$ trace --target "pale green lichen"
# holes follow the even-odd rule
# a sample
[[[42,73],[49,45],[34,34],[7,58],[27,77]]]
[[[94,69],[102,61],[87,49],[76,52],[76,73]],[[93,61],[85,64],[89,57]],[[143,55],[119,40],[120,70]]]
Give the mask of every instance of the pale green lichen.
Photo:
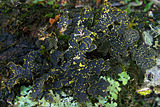
[[[41,107],[79,107],[79,106],[78,102],[74,101],[73,98],[74,97],[69,97],[63,92],[61,92],[61,95],[65,98],[61,98],[59,94],[53,94],[53,92],[54,91],[50,90],[50,94],[53,98],[53,102],[50,102],[44,97],[41,99],[37,101],[33,101],[29,98],[32,98],[28,95],[32,92],[31,89],[33,87],[29,86],[29,87],[22,86],[21,88],[21,92],[19,97],[17,96],[14,102],[14,106],[23,107],[34,107],[32,106]]]
[[[151,31],[151,35],[154,35],[154,38],[158,37],[160,34],[160,25],[154,27],[150,24],[149,26],[151,29],[150,33]]]
[[[144,42],[146,45],[151,46],[153,45],[153,39],[152,34],[151,36],[149,31],[144,31],[142,34]]]
[[[144,31],[143,30],[142,36],[145,44],[149,46],[152,46],[153,45],[153,47],[157,47],[154,45],[152,44],[155,44],[154,40],[153,39],[158,37],[160,34],[160,26],[159,25],[154,27],[150,24],[149,23],[150,30]]]
[[[32,86],[27,87],[23,86],[21,87],[21,91],[20,95],[22,95],[18,97],[18,95],[16,98],[14,102],[15,107],[16,105],[20,107],[29,107],[34,106],[38,103],[37,102],[33,102],[28,95],[31,93],[31,89],[30,91],[31,87]]]

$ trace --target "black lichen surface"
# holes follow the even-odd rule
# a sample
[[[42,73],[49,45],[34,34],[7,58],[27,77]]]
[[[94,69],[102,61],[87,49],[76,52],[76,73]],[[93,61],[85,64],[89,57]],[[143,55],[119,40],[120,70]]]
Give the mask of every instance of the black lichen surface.
[[[126,42],[128,46],[133,46],[139,39],[140,38],[139,33],[137,30],[133,29],[125,29],[122,35],[123,35],[123,37]]]
[[[91,7],[85,7],[84,9],[83,7],[81,14],[81,18],[82,24],[86,27],[88,27],[92,25],[94,16],[93,11]]]
[[[36,64],[35,61],[36,57],[38,60],[38,52],[34,51],[33,51],[29,53],[25,59],[24,57],[24,62],[23,66],[19,65],[16,65],[16,64],[12,62],[8,63],[8,66],[11,72],[10,79],[6,84],[7,87],[11,88],[18,83],[20,83],[22,81],[31,82],[33,81],[33,77],[32,73],[37,71],[39,70],[41,66],[40,64]]]
[[[108,48],[110,55],[117,60],[119,56],[127,57],[129,54],[127,50],[131,45],[130,45],[130,41],[124,39],[127,37],[123,37],[122,32],[123,32],[125,31],[123,30],[128,28],[129,20],[129,18],[125,12],[121,10],[114,7],[112,7],[110,3],[106,2],[103,6],[101,12],[101,14],[96,23],[94,26],[94,31],[97,32],[97,38],[99,39],[103,39],[104,43],[106,43],[106,41],[109,45],[105,47]],[[127,36],[127,35],[128,34],[124,35]],[[128,37],[126,38],[131,38],[129,37]]]
[[[32,90],[32,94],[31,92],[30,95],[31,99],[36,100],[37,99],[41,99],[45,88],[44,87],[44,83],[48,80],[49,76],[48,74],[46,74],[42,75],[39,79],[38,77],[33,83],[33,88],[30,90]]]
[[[104,91],[107,89],[109,83],[106,81],[100,78],[101,74],[109,70],[110,66],[106,64],[103,58],[97,59],[86,59],[86,52],[91,52],[98,48],[94,42],[98,36],[95,30],[91,29],[90,24],[92,26],[94,15],[91,7],[85,7],[78,13],[70,15],[65,14],[61,16],[60,20],[58,23],[58,28],[63,32],[71,29],[66,29],[72,25],[74,31],[69,31],[71,35],[70,34],[70,39],[68,42],[69,46],[68,49],[62,52],[57,49],[51,50],[50,51],[49,55],[40,57],[40,53],[34,51],[30,53],[24,60],[23,67],[12,63],[9,64],[11,71],[15,71],[12,77],[7,84],[12,88],[18,82],[23,78],[24,79],[32,81],[33,86],[32,91],[30,95],[32,99],[41,99],[43,95],[51,89],[56,91],[57,90],[62,90],[66,87],[70,87],[73,92],[73,97],[79,101],[77,102],[82,102],[89,101],[89,96],[96,96],[100,95],[104,97],[108,93]],[[124,26],[122,22],[124,18],[120,18],[123,16],[123,12],[118,14],[115,12],[120,12],[120,11],[112,8],[110,4],[103,6],[101,17],[95,27],[99,28],[99,24],[103,25],[103,27],[107,25],[108,26],[112,24],[115,28],[120,25],[114,25],[117,23],[111,23],[112,21],[120,23],[122,28]],[[110,10],[109,14],[105,14],[103,11],[107,11]],[[103,18],[106,15],[108,15],[109,19]],[[44,68],[44,64],[49,66],[46,67],[48,68]],[[47,59],[47,62],[42,60]],[[104,22],[100,23],[103,19]],[[105,28],[101,30],[106,30]],[[117,19],[117,15],[119,16]],[[111,7],[111,9],[108,8]],[[95,88],[96,85],[96,90]]]
[[[111,55],[115,57],[119,55],[123,56],[121,57],[126,57],[130,54],[128,50],[135,46],[136,44],[139,39],[140,38],[139,33],[138,31],[134,29],[128,29],[130,28],[122,30],[120,34],[116,34],[112,33],[110,34],[114,35],[114,37],[110,37],[109,35],[108,39],[109,38],[110,47],[111,45],[110,51]]]
[[[105,33],[109,33],[111,30],[115,32],[119,32],[120,29],[124,29],[124,28],[128,27],[129,19],[129,18],[125,12],[112,6],[108,1],[107,3],[105,3],[102,9],[101,14],[95,26],[95,28],[97,31],[101,31]]]
[[[30,69],[32,72],[36,72],[37,71],[41,68],[42,64],[39,63],[41,63],[41,59],[40,56],[39,51],[31,51],[24,59],[23,67],[26,69]]]
[[[73,87],[74,91],[74,98],[76,99],[80,102],[88,101],[88,91],[89,86],[93,85],[92,82],[93,82],[92,80],[93,78],[91,77],[95,76],[96,77],[97,75],[97,81],[94,77],[94,82],[99,81],[99,76],[104,70],[104,72],[108,70],[109,68],[109,66],[104,64],[104,60],[102,59],[97,60],[93,60],[87,61],[87,60],[84,56],[80,54],[81,55],[76,56],[71,62],[73,62],[70,66],[65,72],[65,77],[68,81],[67,85],[66,83],[64,84],[65,86],[69,86]],[[106,86],[105,89],[103,89],[99,88],[99,92],[95,93],[95,96],[101,95],[100,92],[101,92],[107,88]],[[106,80],[105,83],[107,83]]]
[[[127,50],[128,46],[126,45],[126,41],[124,41],[123,37],[122,37],[118,35],[116,37],[112,37],[109,39],[110,47],[110,52],[111,56],[116,57],[116,58],[121,55],[123,56],[127,56],[128,54]]]
[[[55,68],[59,68],[58,62],[59,64],[60,61],[61,56],[62,58],[62,52],[61,52],[57,50],[51,50],[50,54],[50,58],[49,58],[52,66]]]
[[[71,12],[70,16],[73,17],[73,25],[75,26],[79,25],[77,26],[85,25],[83,26],[88,27],[92,25],[94,16],[93,11],[94,10],[90,7],[85,7],[83,8],[75,9],[75,11],[73,13]]]
[[[104,97],[107,95],[106,90],[106,89],[109,85],[109,83],[102,79],[101,79],[96,83],[94,83],[91,85],[90,86],[88,89],[88,93],[94,97],[99,97],[96,95],[100,95]]]
[[[148,69],[149,69],[156,65],[156,55],[157,57],[155,50],[144,45],[139,46],[138,48],[134,49],[132,49],[132,57],[135,62],[136,60],[136,64],[141,68],[145,70]]]
[[[58,23],[58,28],[62,28],[62,27],[66,28],[70,23],[71,25],[72,20],[68,18],[70,17],[66,16],[62,16],[61,15],[60,20]]]
[[[37,68],[36,61],[37,59],[33,55],[38,56],[35,51],[31,52],[24,60],[23,68],[22,66],[17,66],[13,63],[9,63],[10,69],[15,72],[13,72],[13,78],[12,78],[6,83],[10,85],[6,86],[12,88],[17,82],[21,82],[22,78],[26,80],[26,81],[31,80],[33,81],[33,85],[32,92],[30,96],[33,100],[40,99],[44,96],[43,95],[51,89],[56,90],[62,90],[66,87],[70,87],[72,89],[74,98],[81,102],[89,101],[89,95],[88,88],[95,84],[93,83],[93,76],[97,77],[97,79],[94,78],[94,82],[98,83],[100,84],[102,80],[100,80],[100,76],[102,72],[105,72],[109,70],[109,65],[104,64],[104,60],[103,59],[87,60],[85,54],[87,50],[81,50],[80,47],[72,47],[71,44],[69,50],[73,49],[77,50],[77,52],[72,54],[74,55],[69,58],[71,59],[63,59],[64,55],[63,53],[57,50],[51,50],[50,55],[50,62],[48,62],[52,65],[50,70],[49,71],[45,71],[42,67],[39,66],[39,68],[42,68],[44,73],[39,72],[41,71],[41,70]],[[88,34],[86,39],[85,36],[79,39],[85,43],[86,47],[88,47],[92,46],[92,40],[88,39]],[[108,87],[101,87],[101,89],[99,85],[98,91],[94,92],[94,96],[102,95],[107,94],[103,91]],[[65,54],[69,53],[68,49]],[[59,63],[61,58],[62,63]],[[82,44],[78,43],[78,45]],[[106,80],[105,83],[107,84]]]

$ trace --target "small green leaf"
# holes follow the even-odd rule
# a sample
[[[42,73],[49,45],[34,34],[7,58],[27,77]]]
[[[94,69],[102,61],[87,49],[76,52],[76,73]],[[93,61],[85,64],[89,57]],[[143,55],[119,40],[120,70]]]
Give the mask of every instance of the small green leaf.
[[[49,13],[44,16],[49,18],[52,17],[53,17],[53,13]]]
[[[112,101],[110,102],[112,103],[109,103],[105,104],[105,107],[117,107],[117,103]]]
[[[128,81],[130,78],[130,76],[126,73],[128,72],[123,72],[119,74],[117,74],[121,77],[117,80],[122,81],[122,84],[125,85],[126,85]]]
[[[145,12],[147,12],[151,7],[153,3],[154,2],[150,2],[145,6],[144,11]]]
[[[111,95],[114,100],[117,100],[117,94],[112,92],[110,92]]]
[[[139,0],[135,0],[135,2],[139,5],[140,5],[140,1]]]
[[[37,3],[45,0],[34,0],[32,3],[36,4]]]
[[[132,0],[124,0],[122,1],[126,4]]]
[[[48,1],[48,3],[46,4],[52,5],[55,3],[52,1]]]

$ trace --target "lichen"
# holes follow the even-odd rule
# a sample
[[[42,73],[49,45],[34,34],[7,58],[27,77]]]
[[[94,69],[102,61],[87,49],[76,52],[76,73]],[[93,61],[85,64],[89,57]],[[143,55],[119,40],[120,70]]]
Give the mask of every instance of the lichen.
[[[144,43],[149,46],[152,46],[153,44],[153,39],[152,35],[150,35],[149,31],[145,31],[142,33],[143,37]]]
[[[148,87],[152,87],[150,86],[155,87],[160,85],[159,81],[160,81],[159,77],[160,75],[160,71],[159,67],[160,63],[160,58],[157,58],[156,64],[157,62],[156,66],[152,67],[151,69],[147,69],[145,75],[144,82],[147,86]]]
[[[32,51],[25,57],[22,65],[13,63],[13,62],[8,63],[8,67],[10,70],[10,79],[5,83],[7,88],[12,89],[19,83],[20,85],[24,82],[28,84],[32,84],[31,92],[29,95],[33,101],[40,100],[44,97],[46,101],[58,103],[54,100],[60,100],[59,94],[57,99],[55,97],[50,91],[51,89],[55,93],[60,93],[65,90],[71,91],[69,95],[73,97],[72,99],[80,103],[90,102],[92,100],[98,101],[98,97],[99,99],[105,98],[104,104],[112,106],[117,106],[117,103],[113,102],[118,99],[118,93],[121,91],[120,84],[121,81],[123,85],[126,85],[129,79],[130,79],[126,72],[119,74],[120,78],[117,80],[110,79],[109,75],[107,73],[115,64],[134,63],[143,70],[149,69],[156,65],[156,53],[154,49],[143,44],[140,40],[139,31],[128,27],[129,22],[129,18],[125,12],[112,6],[108,1],[102,7],[100,13],[100,17],[95,19],[94,15],[96,14],[91,7],[86,7],[79,9],[75,9],[72,13],[72,9],[64,10],[66,12],[61,15],[59,22],[58,21],[57,25],[60,34],[64,36],[69,35],[68,44],[66,49],[60,49],[57,44],[60,44],[59,35],[52,35],[52,38],[49,37],[41,39],[44,42],[40,43],[40,49],[36,51]],[[102,42],[102,46],[108,52],[104,53],[107,58],[102,57],[99,53],[95,57],[95,54],[99,48],[98,41]],[[54,106],[66,106],[61,102]],[[46,31],[41,32],[45,37]],[[110,101],[110,104],[105,102],[106,101]],[[107,97],[108,93],[111,94]],[[97,52],[103,52],[102,50]],[[50,42],[54,42],[53,44]]]
[[[156,59],[157,55],[155,50],[152,48],[150,48],[144,45],[142,45],[132,51],[132,57],[135,62],[136,60],[136,64],[141,68],[144,70],[150,69],[151,68],[156,65]]]
[[[23,86],[21,88],[21,92],[19,98],[18,95],[14,101],[14,106],[25,107],[37,106],[39,107],[44,106],[59,107],[67,107],[65,106],[69,107],[67,106],[73,107],[77,107],[79,106],[78,102],[74,101],[73,97],[69,97],[63,92],[59,93],[61,94],[61,96],[58,94],[54,94],[52,90],[49,90],[49,93],[47,94],[42,98],[39,101],[35,101],[31,100],[29,95],[32,91],[31,89],[32,87],[31,86],[27,87]]]

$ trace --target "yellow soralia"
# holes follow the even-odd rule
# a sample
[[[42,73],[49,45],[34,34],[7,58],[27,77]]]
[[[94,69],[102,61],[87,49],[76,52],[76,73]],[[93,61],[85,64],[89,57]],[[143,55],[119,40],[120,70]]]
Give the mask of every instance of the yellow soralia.
[[[81,62],[79,65],[81,67],[85,67],[85,64],[84,66]]]
[[[74,81],[75,80],[71,80],[70,82],[69,80],[69,84],[73,83]]]
[[[136,91],[138,94],[146,96],[146,95],[151,94],[152,90],[150,88],[146,87],[144,88],[142,88]]]

